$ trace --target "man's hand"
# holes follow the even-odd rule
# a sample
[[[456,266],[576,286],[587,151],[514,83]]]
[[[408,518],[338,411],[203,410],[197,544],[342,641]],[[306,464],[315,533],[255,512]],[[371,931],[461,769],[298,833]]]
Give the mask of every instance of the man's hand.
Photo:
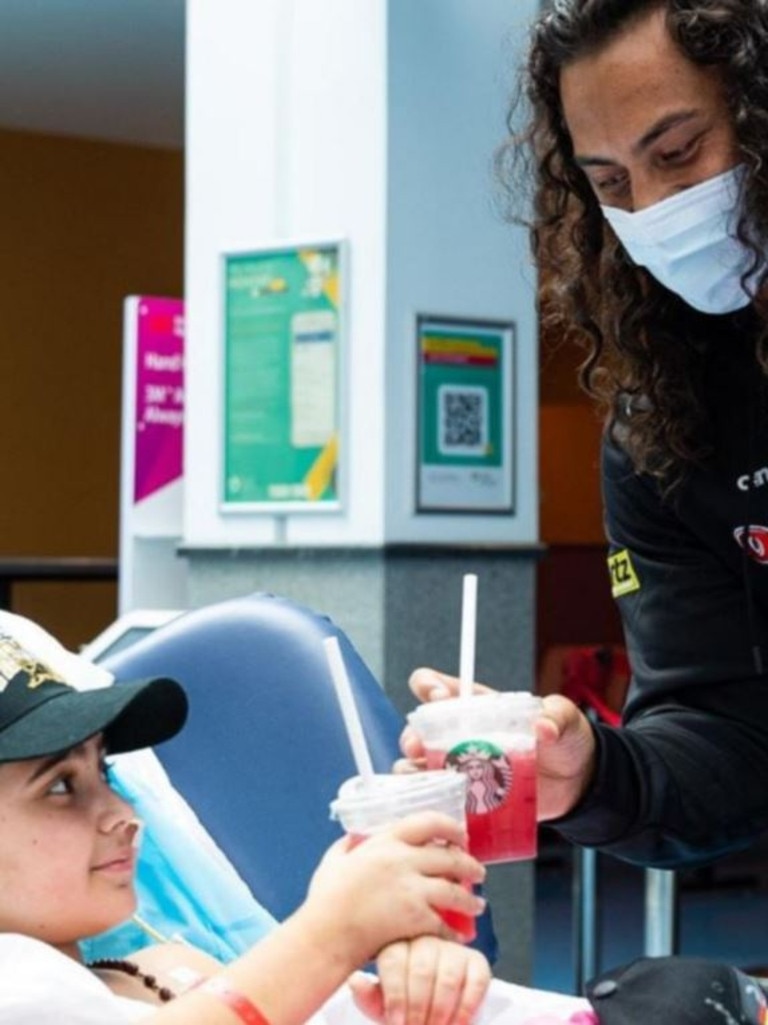
[[[593,775],[596,749],[593,731],[588,719],[574,703],[560,695],[552,694],[543,698],[543,712],[535,723],[538,745],[538,815],[540,822],[563,816],[578,803],[590,784]],[[421,667],[410,676],[409,687],[420,701],[437,700],[457,696],[459,691],[459,678]],[[405,757],[396,764],[395,771],[415,771],[425,766],[424,752],[420,741],[414,730],[408,725],[401,736],[401,748]],[[475,693],[493,693],[491,688],[477,683],[472,686]]]

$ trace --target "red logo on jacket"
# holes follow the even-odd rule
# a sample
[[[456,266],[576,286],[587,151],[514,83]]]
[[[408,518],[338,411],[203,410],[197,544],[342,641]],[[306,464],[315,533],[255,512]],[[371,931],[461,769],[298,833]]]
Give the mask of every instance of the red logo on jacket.
[[[734,530],[734,538],[742,549],[746,547],[749,555],[754,561],[763,564],[768,564],[768,526],[751,525],[747,528],[742,526]]]

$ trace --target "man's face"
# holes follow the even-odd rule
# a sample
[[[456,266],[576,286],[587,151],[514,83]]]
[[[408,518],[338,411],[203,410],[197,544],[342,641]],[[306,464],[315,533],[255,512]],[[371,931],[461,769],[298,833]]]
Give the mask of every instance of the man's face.
[[[584,170],[600,203],[635,212],[732,168],[739,160],[730,117],[718,71],[693,64],[676,48],[667,31],[662,10],[655,11],[597,52],[576,60],[562,70],[560,84],[562,107],[577,161]]]

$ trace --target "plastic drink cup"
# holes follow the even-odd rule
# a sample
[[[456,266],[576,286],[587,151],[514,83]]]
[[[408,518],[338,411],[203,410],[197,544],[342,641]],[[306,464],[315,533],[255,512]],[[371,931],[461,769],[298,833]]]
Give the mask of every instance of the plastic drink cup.
[[[407,815],[421,811],[439,811],[465,825],[466,780],[454,774],[427,771],[413,774],[376,774],[365,781],[358,775],[341,784],[336,800],[331,802],[331,817],[338,820],[347,834],[357,843],[391,826]],[[475,917],[457,911],[436,909],[446,924],[466,941],[474,940],[476,933]]]
[[[498,863],[533,858],[537,854],[536,742],[533,724],[542,709],[542,699],[527,692],[505,692],[493,694],[451,698],[421,704],[407,718],[424,745],[428,770],[448,769],[467,778],[467,821],[470,853],[483,863]]]

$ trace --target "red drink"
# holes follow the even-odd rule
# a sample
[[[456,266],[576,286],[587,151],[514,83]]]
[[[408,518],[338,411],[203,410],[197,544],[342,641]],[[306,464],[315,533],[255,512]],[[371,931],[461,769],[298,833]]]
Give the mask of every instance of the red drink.
[[[469,741],[457,745],[449,750],[426,749],[427,769],[451,769],[462,772],[467,776],[467,820],[470,853],[484,863],[505,862],[535,857],[537,850],[536,788],[537,781],[535,748],[505,751],[488,741]]]
[[[448,927],[454,931],[463,941],[470,942],[476,938],[477,931],[475,918],[457,911],[436,909],[438,913]],[[466,889],[471,892],[471,886],[466,883]]]
[[[535,723],[542,713],[542,698],[527,692],[513,691],[463,696],[424,703],[409,714],[408,721],[420,737],[426,754],[427,767],[432,770],[449,769],[453,776],[461,776],[466,782],[466,813],[470,853],[484,863],[497,863],[535,857],[537,849],[536,794],[537,784]]]
[[[466,942],[474,940],[476,936],[476,922],[474,917],[455,910],[447,910],[435,909],[448,927],[455,932]],[[353,848],[367,838],[365,835],[349,833],[349,838]],[[471,884],[465,884],[467,890],[471,892]]]

